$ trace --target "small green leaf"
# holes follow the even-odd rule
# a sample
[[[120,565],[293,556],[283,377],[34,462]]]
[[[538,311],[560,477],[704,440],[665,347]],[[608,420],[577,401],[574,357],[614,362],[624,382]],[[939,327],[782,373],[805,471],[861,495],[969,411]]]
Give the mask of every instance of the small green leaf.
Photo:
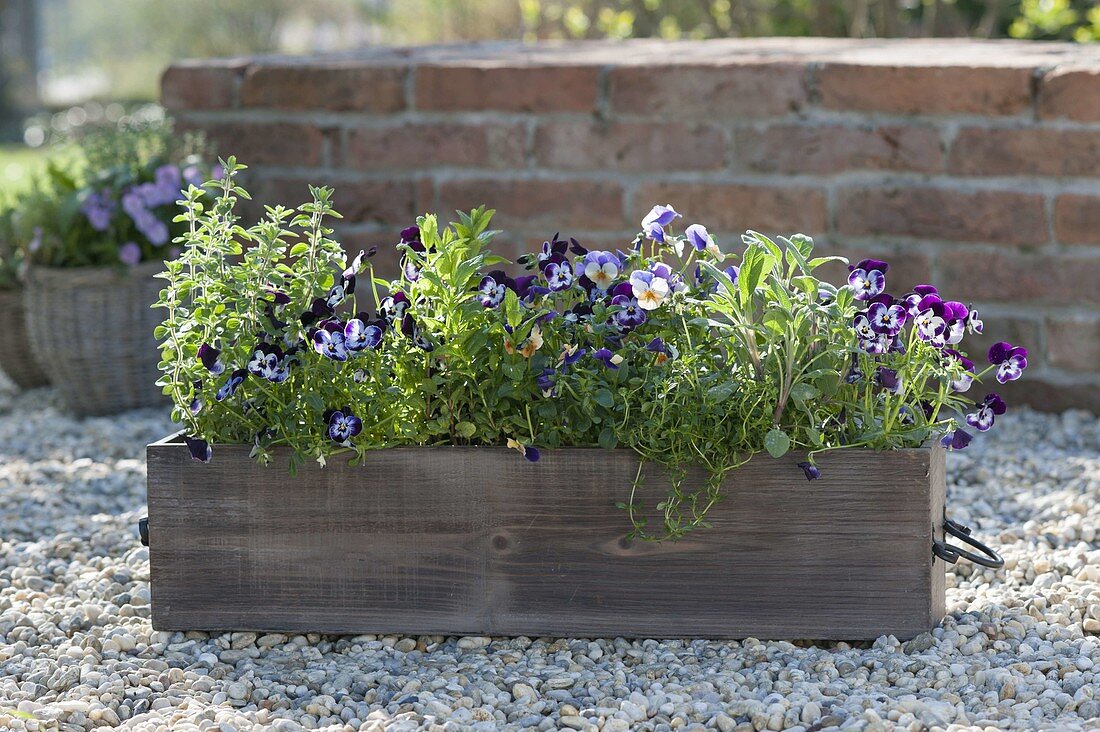
[[[605,427],[600,433],[598,440],[600,446],[605,449],[614,449],[617,445],[617,439],[612,427]]]
[[[607,389],[599,389],[593,396],[596,402],[605,407],[609,408],[614,405],[614,395]]]
[[[765,448],[773,458],[778,458],[786,454],[790,447],[790,439],[786,433],[776,427],[769,431],[765,437],[764,444]]]
[[[476,431],[476,427],[473,423],[466,421],[461,421],[456,426],[456,433],[462,437],[467,438],[472,437]]]
[[[734,392],[738,384],[733,381],[727,381],[711,387],[707,390],[707,399],[712,403],[717,404],[722,402],[729,398]]]
[[[820,396],[820,392],[812,384],[801,382],[793,385],[790,392],[791,398],[798,403],[804,403]]]
[[[505,291],[504,304],[504,309],[506,320],[510,327],[514,329],[519,326],[522,321],[522,312],[518,297],[513,290],[509,289]]]

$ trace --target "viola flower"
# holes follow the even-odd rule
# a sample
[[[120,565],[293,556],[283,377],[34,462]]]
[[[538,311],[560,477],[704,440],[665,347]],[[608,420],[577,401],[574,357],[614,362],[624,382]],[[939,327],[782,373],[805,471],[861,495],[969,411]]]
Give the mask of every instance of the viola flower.
[[[988,357],[990,364],[997,365],[996,376],[997,381],[1002,384],[1018,379],[1027,367],[1027,350],[1022,347],[1014,346],[1006,342],[998,342],[989,348]]]
[[[351,281],[351,289],[348,290],[349,294],[354,292],[354,287],[355,277],[362,271],[363,259],[372,255],[361,249],[348,266],[343,271],[341,277],[345,282]]]
[[[882,270],[875,269],[867,270],[860,268],[855,268],[849,273],[848,284],[852,289],[856,300],[869,300],[884,292],[885,287],[885,276]]]
[[[685,239],[698,251],[710,250],[713,254],[718,248],[713,239],[704,225],[698,224],[694,224],[687,227],[685,231]]]
[[[544,342],[540,327],[535,324],[527,340],[519,351],[524,357],[530,359],[542,346]]]
[[[248,373],[247,369],[237,369],[231,374],[218,390],[215,396],[216,401],[223,401],[227,398],[234,395],[239,387],[243,382]]]
[[[606,251],[590,251],[577,265],[579,272],[597,287],[600,291],[606,291],[619,275],[622,266],[618,256]]]
[[[869,319],[865,313],[860,313],[855,316],[853,323],[853,328],[861,341],[874,339],[877,335],[876,331],[872,327]]]
[[[320,354],[325,357],[338,362],[348,361],[349,353],[345,341],[344,331],[337,322],[329,321],[312,334],[313,348]]]
[[[961,429],[957,429],[945,434],[940,442],[941,446],[948,450],[961,450],[968,446],[972,439],[972,435]]]
[[[943,347],[946,343],[947,320],[943,317],[946,313],[943,302],[936,295],[929,295],[924,297],[918,307],[918,313],[913,319],[914,326],[920,339],[936,347]]]
[[[119,261],[131,267],[137,265],[141,260],[141,249],[139,245],[132,241],[124,243],[119,249],[118,254]]]
[[[566,367],[574,364],[587,353],[587,349],[579,348],[575,345],[567,345],[563,347],[562,355],[559,358],[559,365]]]
[[[653,310],[659,307],[669,292],[669,284],[667,280],[650,271],[636,270],[630,274],[629,283],[632,289],[632,293],[636,299],[638,306],[644,310]]]
[[[539,460],[540,456],[538,449],[532,446],[526,446],[519,442],[511,438],[507,439],[507,446],[512,449],[515,449],[529,461],[536,462]]]
[[[966,319],[966,328],[969,333],[974,334],[981,334],[984,329],[984,325],[983,320],[979,319],[977,310],[971,306]]]
[[[623,357],[610,351],[608,348],[601,348],[593,353],[593,358],[601,362],[608,368],[613,370],[617,370],[623,361]]]
[[[414,345],[422,350],[429,352],[434,350],[434,345],[415,320],[410,314],[406,313],[402,319],[401,324],[401,332],[408,338],[413,341]]]
[[[655,205],[643,219],[641,223],[642,230],[649,239],[663,244],[665,240],[664,228],[681,215],[675,211],[671,205]]]
[[[383,298],[379,305],[378,312],[381,319],[390,327],[403,320],[406,311],[410,304],[408,296],[402,291],[399,291],[390,296]]]
[[[857,383],[862,380],[864,376],[859,366],[859,360],[857,355],[853,353],[852,356],[849,371],[845,378],[846,383],[851,384]]]
[[[198,350],[198,358],[209,372],[215,375],[219,375],[224,372],[225,368],[224,364],[220,360],[220,350],[214,348],[207,343],[203,343]]]
[[[859,348],[866,353],[876,355],[886,354],[889,350],[892,342],[889,335],[876,333],[872,338],[859,340]]]
[[[308,326],[320,319],[330,317],[334,312],[334,308],[328,304],[326,298],[315,298],[311,304],[310,309],[301,315],[299,319],[303,326]]]
[[[344,328],[344,345],[347,350],[354,353],[360,352],[368,348],[374,350],[381,345],[383,333],[382,329],[377,323],[367,323],[363,318],[357,317],[348,321]]]
[[[81,205],[81,210],[94,230],[104,232],[109,228],[117,207],[110,195],[109,189],[104,189],[90,193]]]
[[[570,266],[565,263],[549,262],[543,269],[543,273],[546,278],[550,291],[559,292],[569,289],[573,283],[573,272]]]
[[[248,372],[263,379],[276,383],[282,383],[289,375],[289,369],[284,362],[282,349],[275,345],[262,342],[255,347],[247,366]]]
[[[587,302],[582,302],[575,305],[569,310],[564,313],[562,317],[565,322],[572,324],[577,324],[591,318],[592,312],[592,305]]]
[[[624,331],[629,331],[645,323],[647,319],[646,311],[641,306],[636,298],[632,296],[632,286],[628,283],[623,283],[618,286],[610,304],[621,309],[613,314],[612,318],[616,326]]]
[[[338,443],[346,445],[354,437],[361,433],[363,424],[361,419],[353,414],[347,406],[340,410],[329,410],[323,415],[328,425],[327,433],[330,439]]]
[[[645,349],[658,355],[655,360],[656,365],[661,365],[670,359],[678,356],[677,350],[674,346],[667,344],[659,337],[655,337],[646,345]]]
[[[536,255],[536,260],[540,267],[553,260],[560,262],[564,260],[568,248],[569,242],[559,239],[559,233],[555,233],[552,239],[544,242],[540,250]]]
[[[966,423],[982,432],[988,431],[994,425],[995,417],[1005,414],[1007,407],[1002,398],[997,393],[989,393],[978,407],[977,411],[966,416]]]
[[[192,415],[198,415],[201,411],[204,405],[200,395],[202,384],[201,380],[197,380],[193,382],[193,398],[189,405],[189,410]]]
[[[536,379],[536,384],[544,397],[551,397],[556,395],[555,380],[557,372],[552,368],[544,368],[542,372]]]
[[[945,348],[942,353],[947,361],[946,365],[950,366],[950,360],[958,361],[964,368],[962,375],[952,380],[949,384],[954,391],[959,392],[966,392],[971,386],[974,380],[974,363],[968,358],[958,351],[953,349]]]
[[[821,475],[820,469],[808,461],[798,462],[796,466],[803,470],[807,481],[813,481],[819,479]]]
[[[873,302],[867,312],[870,328],[876,333],[882,333],[893,336],[899,332],[908,316],[906,308],[899,304],[889,304],[882,302]]]
[[[496,308],[503,302],[507,289],[515,289],[515,281],[504,272],[500,270],[494,270],[482,278],[478,288],[478,299],[484,308]]]
[[[903,382],[896,370],[883,367],[879,367],[876,373],[876,381],[888,391],[896,395],[902,393],[903,389]]]
[[[185,435],[184,440],[192,459],[204,463],[209,463],[212,457],[212,449],[207,441]]]

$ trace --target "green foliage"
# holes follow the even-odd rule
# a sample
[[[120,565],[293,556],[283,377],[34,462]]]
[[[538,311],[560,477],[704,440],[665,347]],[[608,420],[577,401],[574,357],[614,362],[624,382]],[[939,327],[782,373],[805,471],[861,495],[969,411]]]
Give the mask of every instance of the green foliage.
[[[431,215],[421,217],[398,246],[405,266],[398,280],[379,279],[368,258],[348,264],[328,222],[335,217],[329,188],[310,188],[312,200],[295,210],[268,207],[265,219],[246,229],[233,210],[247,194],[235,181],[241,167],[230,157],[223,180],[185,192],[181,257],[168,263],[159,303],[167,315],[156,334],[163,344],[160,384],[176,405],[172,415],[195,441],[254,444],[253,456],[266,464],[277,445],[289,448],[290,468],[345,452],[368,462],[370,450],[403,445],[513,446],[531,458],[533,447],[582,446],[631,449],[667,474],[672,488],[656,501],[643,494],[641,473],[622,506],[642,539],[678,538],[706,524],[707,511],[720,499],[722,478],[757,453],[807,452],[809,461],[824,451],[850,447],[882,449],[917,446],[956,426],[947,412],[970,404],[947,386],[963,367],[915,335],[901,331],[907,347],[874,356],[863,351],[851,323],[861,305],[847,285],[839,288],[817,279],[816,268],[839,258],[815,256],[810,237],[775,238],[748,231],[738,273],[708,236],[691,240],[662,230],[663,244],[639,234],[624,253],[588,252],[574,242],[572,263],[563,240],[548,242],[541,253],[520,258],[536,275],[522,283],[492,269],[505,261],[489,252],[492,210],[477,208],[444,227]],[[325,343],[355,325],[379,327],[377,342],[354,351],[326,351]],[[346,438],[330,432],[336,412],[361,418],[363,431]],[[262,375],[263,357],[273,351],[290,372],[278,378]],[[588,277],[559,287],[551,280],[551,263]],[[896,370],[901,386],[889,389],[874,375],[879,368]],[[597,274],[604,261],[615,264],[611,284],[599,289]],[[223,370],[199,358],[204,346],[217,350]],[[706,473],[700,485],[688,485],[695,465]],[[394,301],[403,298],[409,308],[393,319]]]

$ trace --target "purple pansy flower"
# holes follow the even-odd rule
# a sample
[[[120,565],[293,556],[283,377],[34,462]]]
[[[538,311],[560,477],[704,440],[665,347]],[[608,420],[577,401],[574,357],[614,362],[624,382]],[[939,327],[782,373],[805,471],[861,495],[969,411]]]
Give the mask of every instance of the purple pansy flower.
[[[908,315],[906,308],[899,304],[889,304],[882,302],[873,302],[867,312],[870,328],[876,333],[883,333],[892,336],[897,334],[901,329]]]
[[[687,240],[696,250],[701,251],[714,247],[714,241],[705,226],[698,224],[693,224],[685,229],[685,236]]]
[[[347,444],[350,439],[361,433],[363,424],[361,419],[353,414],[347,406],[339,410],[330,410],[325,413],[324,418],[328,425],[327,433],[330,439],[341,444]]]
[[[214,375],[218,375],[224,372],[225,366],[220,360],[221,351],[204,342],[199,348],[197,354],[204,367]]]
[[[503,302],[507,289],[515,289],[515,281],[504,272],[500,270],[494,270],[483,277],[478,287],[478,301],[486,308],[496,308]]]
[[[879,367],[876,373],[876,379],[878,383],[888,391],[894,394],[900,394],[903,389],[903,382],[896,370],[883,367]]]
[[[340,324],[333,321],[325,323],[313,333],[312,337],[314,349],[322,355],[334,361],[343,362],[350,356],[345,343],[344,331]]]
[[[941,446],[949,450],[961,450],[968,446],[972,439],[972,435],[961,429],[956,430],[946,433],[940,441]]]
[[[1007,409],[1006,405],[1002,398],[996,393],[989,393],[978,407],[977,411],[966,416],[966,423],[982,432],[988,431],[994,424],[995,416],[1003,415]]]
[[[138,264],[141,260],[141,247],[136,243],[131,241],[123,244],[119,249],[118,255],[119,259],[122,263],[132,267]]]
[[[192,459],[205,463],[211,462],[212,454],[212,449],[207,441],[185,435],[184,440]]]
[[[807,481],[811,481],[819,479],[821,475],[820,469],[818,467],[807,461],[797,463],[797,466],[803,470]]]
[[[81,210],[88,220],[93,229],[100,232],[106,231],[110,226],[111,221],[116,209],[116,204],[111,198],[109,189],[104,189],[90,193],[81,206]]]
[[[378,310],[380,318],[390,326],[392,326],[402,320],[409,306],[410,302],[407,294],[402,291],[398,291],[391,296],[387,296],[380,302]]]
[[[623,283],[616,287],[610,304],[621,309],[612,316],[615,325],[623,331],[629,331],[645,323],[647,319],[646,311],[640,305],[638,299],[634,297],[632,285],[628,283]]]
[[[289,377],[289,366],[284,360],[284,354],[281,348],[275,345],[262,342],[255,347],[247,366],[249,373],[275,383],[281,383]]]
[[[885,288],[885,276],[883,271],[878,269],[867,270],[860,268],[855,268],[849,273],[848,284],[852,289],[857,300],[869,300],[881,294]]]
[[[641,223],[641,227],[646,236],[652,240],[663,243],[665,239],[664,227],[672,223],[672,221],[680,216],[671,205],[656,205],[651,210],[643,219]]]
[[[544,368],[542,372],[536,379],[536,384],[544,397],[551,397],[556,395],[555,385],[557,372],[552,368]]]
[[[354,353],[360,352],[366,349],[376,349],[381,345],[383,333],[382,329],[377,323],[367,323],[363,317],[356,317],[348,321],[344,328],[344,345],[347,350]]]
[[[971,386],[974,380],[974,363],[968,358],[957,350],[946,348],[943,351],[945,358],[950,358],[958,361],[963,367],[964,371],[962,375],[952,380],[949,384],[954,391],[959,392],[966,392]]]
[[[231,374],[218,390],[214,398],[220,402],[231,396],[233,396],[238,388],[243,382],[248,373],[247,369],[237,369]]]
[[[617,370],[623,359],[621,355],[615,354],[607,348],[601,348],[593,353],[593,358],[601,362],[610,369]]]
[[[573,283],[573,272],[571,267],[565,262],[548,262],[543,269],[543,273],[547,281],[550,291],[559,292],[569,289]]]
[[[402,319],[400,328],[403,335],[412,340],[417,347],[428,352],[434,350],[434,346],[420,327],[411,314],[406,313]]]
[[[977,310],[971,306],[966,319],[966,327],[969,332],[973,334],[981,334],[984,329],[984,323],[978,316]]]
[[[991,364],[997,365],[996,376],[997,381],[1002,384],[1018,379],[1027,367],[1027,351],[1024,347],[1014,346],[1006,342],[998,342],[989,348],[988,359]]]

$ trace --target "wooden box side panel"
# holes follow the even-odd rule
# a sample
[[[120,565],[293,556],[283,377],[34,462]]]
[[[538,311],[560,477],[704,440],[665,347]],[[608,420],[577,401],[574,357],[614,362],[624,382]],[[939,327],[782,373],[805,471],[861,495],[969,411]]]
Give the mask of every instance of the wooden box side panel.
[[[262,468],[247,458],[247,448],[220,448],[217,460],[207,466],[192,462],[183,447],[168,444],[149,447],[149,496],[154,625],[164,629],[238,629],[340,632],[469,633],[520,635],[872,638],[885,632],[908,638],[939,621],[943,569],[931,560],[932,512],[936,511],[936,452],[924,449],[881,453],[842,451],[821,456],[822,479],[807,483],[791,455],[777,461],[760,456],[729,475],[723,487],[727,498],[712,509],[712,527],[672,543],[630,541],[628,517],[613,504],[626,498],[639,465],[632,452],[573,449],[547,451],[536,465],[496,448],[395,449],[372,453],[359,468],[334,459],[328,467],[306,466],[291,480],[280,467]],[[656,504],[668,484],[658,467],[647,465],[640,499]],[[702,476],[693,474],[686,485],[699,485]]]

